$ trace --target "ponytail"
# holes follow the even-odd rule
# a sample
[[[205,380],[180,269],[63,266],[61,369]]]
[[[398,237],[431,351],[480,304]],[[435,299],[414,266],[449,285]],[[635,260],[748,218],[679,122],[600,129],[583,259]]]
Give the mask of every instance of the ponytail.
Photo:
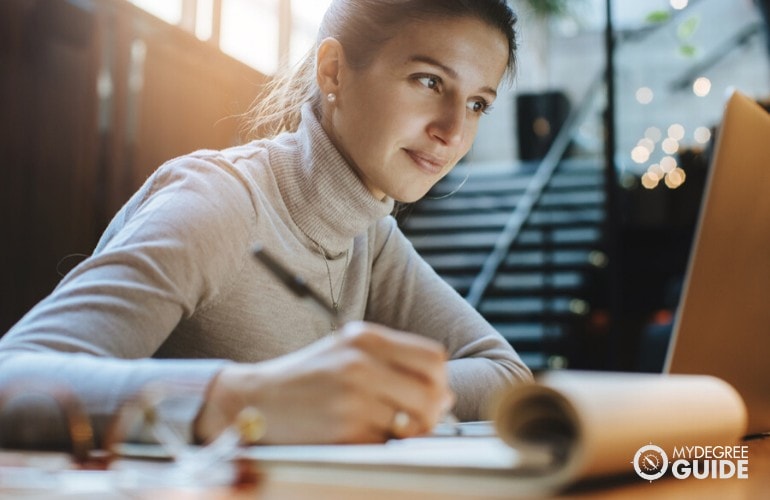
[[[313,47],[298,66],[284,70],[271,80],[253,102],[246,114],[242,128],[243,135],[248,139],[259,138],[272,138],[284,132],[293,132],[297,130],[301,119],[301,107],[308,102],[318,104],[320,100],[315,79],[315,54],[317,48]]]

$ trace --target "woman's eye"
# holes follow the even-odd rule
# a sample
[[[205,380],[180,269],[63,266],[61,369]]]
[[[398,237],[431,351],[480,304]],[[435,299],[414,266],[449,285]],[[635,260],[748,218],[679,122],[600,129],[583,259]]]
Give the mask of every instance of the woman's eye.
[[[433,76],[422,76],[417,79],[422,85],[429,89],[434,90],[438,90],[440,83],[440,78]]]
[[[468,107],[472,112],[477,113],[485,113],[489,111],[490,107],[488,103],[482,100],[477,100],[475,101],[471,101],[468,103]]]

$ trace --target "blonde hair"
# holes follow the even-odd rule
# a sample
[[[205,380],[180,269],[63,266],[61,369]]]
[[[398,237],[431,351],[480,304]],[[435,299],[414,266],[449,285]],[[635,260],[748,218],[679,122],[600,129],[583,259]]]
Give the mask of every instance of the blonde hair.
[[[444,18],[477,17],[505,35],[509,45],[508,64],[508,77],[512,76],[515,70],[516,39],[515,26],[517,18],[505,0],[333,0],[326,12],[320,26],[316,43],[296,68],[282,71],[266,85],[245,115],[243,131],[245,138],[265,137],[270,139],[282,133],[296,131],[301,120],[301,109],[308,101],[320,112],[321,95],[316,82],[316,54],[319,42],[328,37],[336,38],[344,49],[348,63],[355,68],[364,68],[370,63],[380,46],[395,34],[405,21]]]
[[[313,105],[318,105],[320,101],[319,89],[316,84],[315,73],[315,61],[316,49],[314,46],[297,67],[284,69],[268,82],[247,111],[244,116],[242,132],[246,138],[272,138],[284,132],[296,131],[301,120],[301,108],[306,102],[315,101]]]

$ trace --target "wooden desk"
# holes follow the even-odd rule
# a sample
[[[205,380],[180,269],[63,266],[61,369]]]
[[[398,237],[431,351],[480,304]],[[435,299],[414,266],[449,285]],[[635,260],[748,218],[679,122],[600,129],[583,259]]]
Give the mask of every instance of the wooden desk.
[[[475,480],[467,480],[467,487],[443,487],[447,476],[426,474],[420,481],[406,483],[397,481],[383,482],[382,477],[363,471],[356,476],[324,467],[298,474],[296,469],[287,467],[266,471],[258,486],[239,490],[227,487],[215,488],[165,488],[143,489],[137,492],[126,492],[115,488],[88,494],[87,498],[113,499],[136,498],[144,499],[165,498],[181,499],[274,500],[356,500],[360,499],[371,500],[486,500],[512,498],[522,498],[521,492],[517,491],[515,479],[507,483],[498,481],[491,485]],[[754,499],[767,498],[770,491],[770,438],[746,442],[749,447],[749,479],[694,479],[678,480],[670,476],[652,483],[642,480],[632,473],[626,477],[601,480],[579,485],[551,498],[566,499],[691,499]],[[84,497],[83,493],[42,491],[19,492],[0,488],[0,498],[72,499]],[[129,468],[163,477],[167,472],[168,464],[157,462],[142,462],[122,460],[114,464],[115,469]],[[453,486],[465,481],[452,481]]]

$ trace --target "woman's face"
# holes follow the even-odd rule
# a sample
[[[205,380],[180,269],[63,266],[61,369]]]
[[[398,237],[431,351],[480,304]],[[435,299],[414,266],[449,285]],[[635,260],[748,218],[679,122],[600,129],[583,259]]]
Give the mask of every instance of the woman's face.
[[[496,97],[496,90],[505,71],[508,60],[508,42],[503,34],[475,17],[431,21],[413,21],[383,45],[367,67],[359,70],[353,69],[343,63],[339,74],[336,101],[325,108],[324,125],[332,140],[356,171],[373,195],[381,199],[386,195],[403,202],[417,201],[469,151],[476,134],[479,120]]]

